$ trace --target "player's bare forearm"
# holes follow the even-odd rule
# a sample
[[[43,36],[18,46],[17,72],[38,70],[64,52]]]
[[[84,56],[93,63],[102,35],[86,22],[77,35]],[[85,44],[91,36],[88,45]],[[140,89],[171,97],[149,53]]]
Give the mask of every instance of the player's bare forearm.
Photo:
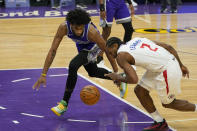
[[[164,48],[169,51],[169,52],[175,56],[179,63],[180,67],[184,66],[183,65],[180,59],[176,50],[170,45],[166,44],[162,42],[153,41],[156,43],[156,44]]]
[[[136,72],[131,65],[132,64],[134,64],[133,56],[132,58],[128,53],[122,52],[120,53],[119,53],[116,59],[119,66],[123,69],[126,74],[126,76],[123,80],[125,81],[122,81],[128,83],[132,84],[136,84],[138,81],[138,77],[136,73]]]
[[[64,23],[60,24],[60,25],[55,36],[50,49],[46,58],[44,66],[42,73],[45,74],[47,74],[48,70],[50,67],[55,57],[57,49],[58,48],[61,41],[67,32],[67,27],[66,29],[65,23]]]
[[[45,74],[47,74],[48,70],[50,67],[54,59],[56,54],[56,50],[50,49],[50,51],[48,53],[47,57],[45,61],[44,66],[42,73]]]
[[[114,71],[114,72],[118,72],[118,67],[115,59],[110,55],[109,54],[106,50],[105,52],[107,57],[110,62],[111,65]]]
[[[104,0],[99,0],[99,4],[104,4]]]

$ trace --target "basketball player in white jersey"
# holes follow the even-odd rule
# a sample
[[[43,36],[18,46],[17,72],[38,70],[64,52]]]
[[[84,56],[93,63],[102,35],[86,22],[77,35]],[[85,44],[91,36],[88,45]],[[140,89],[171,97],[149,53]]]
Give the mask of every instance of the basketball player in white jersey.
[[[187,68],[182,63],[175,49],[171,46],[161,42],[157,42],[144,38],[135,38],[124,44],[120,39],[116,37],[111,37],[107,42],[107,49],[110,55],[116,58],[118,64],[124,71],[127,77],[124,77],[116,73],[111,73],[106,75],[116,82],[124,82],[132,84],[138,83],[135,88],[135,93],[139,100],[142,105],[152,117],[155,121],[153,125],[144,129],[144,131],[152,131],[159,130],[161,131],[168,130],[168,125],[163,117],[159,113],[156,109],[152,99],[148,93],[153,89],[157,91],[163,106],[163,107],[177,110],[182,111],[197,111],[197,105],[189,102],[185,100],[176,99],[176,95],[180,93],[180,83],[182,75],[185,77],[186,75],[189,79],[189,72]],[[134,69],[129,65],[134,65],[142,67],[146,69],[146,71],[143,76],[141,80],[138,81],[138,77]]]

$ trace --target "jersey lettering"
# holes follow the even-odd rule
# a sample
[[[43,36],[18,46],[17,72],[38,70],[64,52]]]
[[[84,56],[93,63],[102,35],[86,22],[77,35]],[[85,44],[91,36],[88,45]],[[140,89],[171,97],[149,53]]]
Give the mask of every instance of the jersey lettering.
[[[144,43],[139,47],[142,48],[147,47],[152,51],[156,52],[158,49],[159,48],[154,48],[154,49],[150,47],[150,45]]]

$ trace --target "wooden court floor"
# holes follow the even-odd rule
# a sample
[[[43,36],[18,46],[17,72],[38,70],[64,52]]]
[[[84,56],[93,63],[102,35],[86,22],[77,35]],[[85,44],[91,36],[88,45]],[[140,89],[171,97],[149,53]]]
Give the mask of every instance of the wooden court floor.
[[[42,68],[44,63],[45,58],[52,42],[55,33],[60,23],[66,19],[64,18],[35,18],[33,19],[5,19],[0,20],[0,69],[5,69]],[[170,44],[177,49],[180,57],[185,65],[189,68],[190,72],[190,79],[182,79],[182,93],[176,98],[188,100],[194,103],[197,103],[197,43],[197,32],[184,32],[182,33],[154,33],[148,34],[144,33],[134,33],[132,37],[145,37],[154,40],[162,41]],[[157,14],[159,15],[139,15],[133,18],[133,25],[135,29],[142,28],[156,28],[173,29],[189,27],[195,27],[197,22],[197,14],[185,14],[163,15]],[[157,108],[161,114],[165,117],[168,122],[170,126],[179,131],[195,131],[197,128],[197,113],[191,112],[181,112],[163,108],[157,95],[154,91],[150,94],[153,96],[154,102]],[[74,43],[69,39],[65,37],[61,43],[54,61],[51,67],[67,67],[71,59],[76,55],[77,51]],[[92,80],[116,94],[119,95],[118,88],[110,81],[93,78],[90,79]],[[137,99],[132,88],[136,85],[129,85],[129,91],[128,96],[126,100],[136,106],[144,110]],[[114,23],[113,26],[111,36],[117,36],[122,38],[124,32],[121,26]],[[101,27],[98,27],[99,23],[99,17],[92,17],[93,22],[96,24],[101,32]],[[137,72],[140,78],[145,70],[137,67]],[[88,76],[84,69],[80,67],[79,73],[87,77]],[[105,62],[106,65],[111,68],[107,60]]]

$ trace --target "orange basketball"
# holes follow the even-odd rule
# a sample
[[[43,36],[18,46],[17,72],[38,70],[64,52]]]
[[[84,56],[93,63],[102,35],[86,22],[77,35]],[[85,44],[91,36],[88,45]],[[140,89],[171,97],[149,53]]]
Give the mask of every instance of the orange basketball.
[[[98,89],[96,87],[91,85],[88,85],[83,88],[82,89],[80,92],[80,97],[83,102],[84,103],[88,105],[93,105],[97,103],[99,101],[100,97],[100,93]]]

